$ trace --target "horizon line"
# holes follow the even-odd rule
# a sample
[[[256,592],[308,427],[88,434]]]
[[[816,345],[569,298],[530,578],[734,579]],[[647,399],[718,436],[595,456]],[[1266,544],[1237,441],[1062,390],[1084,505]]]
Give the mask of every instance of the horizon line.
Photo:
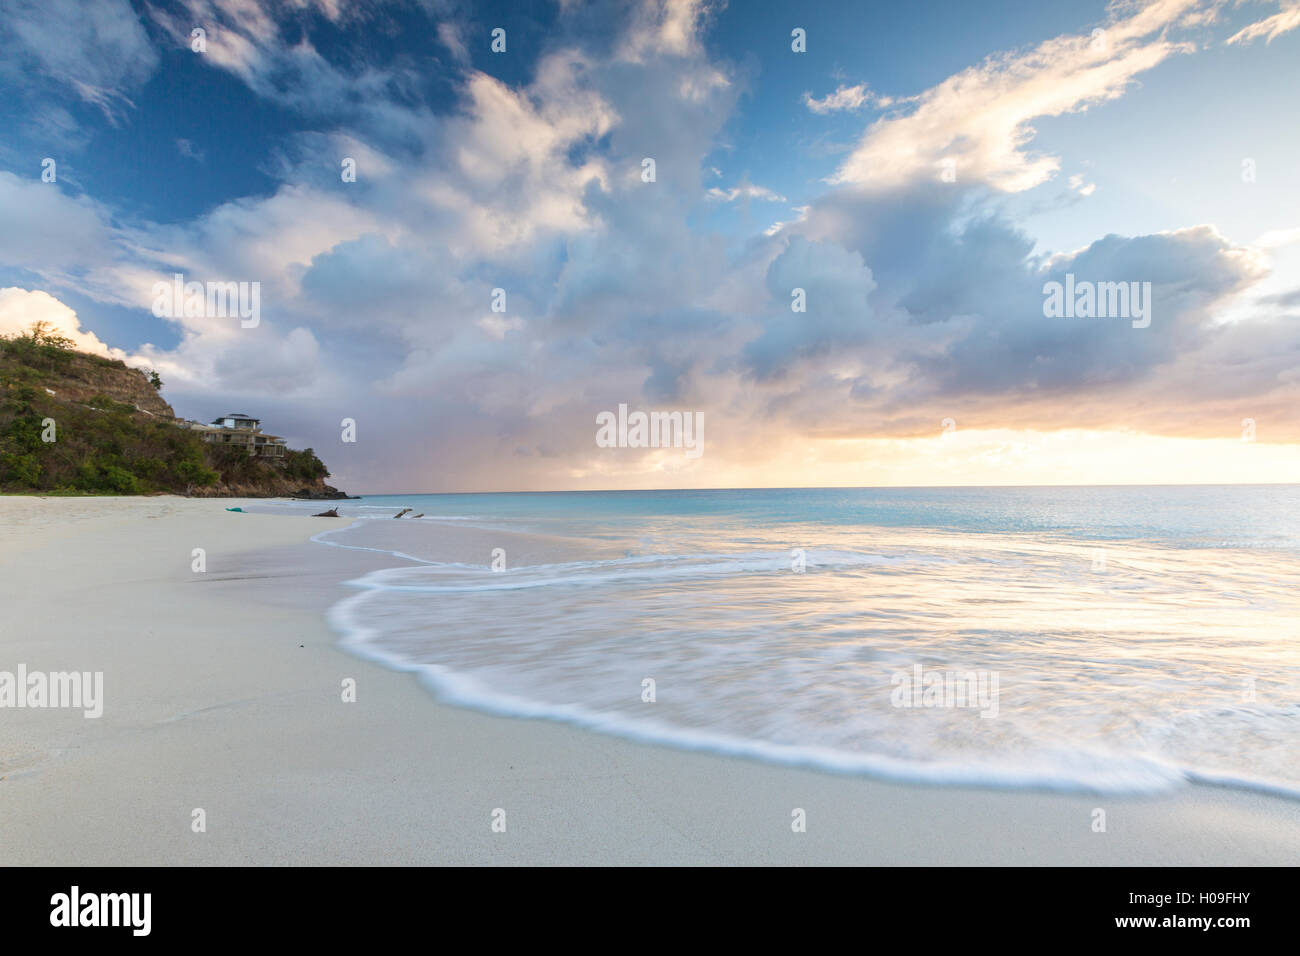
[[[756,491],[761,490],[784,491],[807,490],[935,490],[1013,488],[1114,488],[1249,487],[1300,487],[1300,482],[1250,482],[1111,483],[1093,484],[1057,484],[1049,483],[1027,484],[901,485],[825,485],[797,486],[723,486],[656,488],[622,488],[474,491],[423,491],[360,493],[355,497],[370,497],[426,495],[513,494],[592,494],[715,491]]]

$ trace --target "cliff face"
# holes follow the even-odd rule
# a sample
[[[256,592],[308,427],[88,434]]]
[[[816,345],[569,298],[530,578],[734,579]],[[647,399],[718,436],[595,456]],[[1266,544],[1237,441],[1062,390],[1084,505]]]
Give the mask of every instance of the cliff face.
[[[165,492],[209,496],[340,498],[347,496],[325,483],[329,472],[311,450],[290,451],[277,463],[250,458],[244,449],[205,443],[198,432],[178,425],[173,410],[145,373],[114,360],[71,350],[56,340],[30,335],[0,340],[0,491],[140,494]]]
[[[54,393],[54,397],[66,402],[89,404],[91,399],[101,395],[120,403],[130,405],[141,413],[164,420],[176,418],[173,409],[153,386],[145,372],[127,367],[122,363],[84,353],[70,352],[71,359],[66,366],[47,369],[41,385]]]
[[[260,479],[249,481],[218,481],[215,485],[191,488],[189,494],[194,497],[274,498],[280,497],[327,500],[349,498],[347,494],[325,483],[324,478],[302,479],[293,479],[271,472]],[[270,466],[264,466],[270,471]]]

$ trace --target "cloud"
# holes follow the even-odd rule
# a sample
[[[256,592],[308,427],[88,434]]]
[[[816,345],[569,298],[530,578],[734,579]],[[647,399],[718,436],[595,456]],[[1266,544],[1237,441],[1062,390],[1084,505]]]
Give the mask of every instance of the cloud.
[[[352,70],[333,64],[320,54],[308,37],[306,27],[313,15],[335,23],[364,16],[365,4],[345,5],[335,0],[297,0],[282,7],[256,0],[182,0],[175,12],[155,6],[148,7],[153,20],[180,50],[191,50],[191,32],[196,26],[205,30],[205,50],[191,53],[202,62],[235,75],[260,97],[314,116],[364,112],[371,101],[386,100],[393,87],[402,83],[401,71],[380,69],[363,64]],[[276,14],[288,10],[299,28],[286,31]]]
[[[6,227],[0,231],[0,263],[35,273],[56,287],[77,287],[102,301],[137,305],[123,298],[121,288],[112,270],[125,262],[129,255],[122,247],[122,233],[113,225],[111,211],[87,196],[71,196],[58,182],[46,183],[34,178],[22,178],[0,170],[0,206]]]
[[[717,187],[710,188],[707,193],[709,199],[727,202],[733,202],[739,199],[753,199],[772,202],[786,202],[785,197],[765,187],[749,184],[743,184],[739,186],[724,190]]]
[[[609,181],[606,165],[594,156],[576,164],[568,159],[572,147],[604,137],[618,119],[615,110],[585,82],[588,63],[578,54],[565,52],[547,58],[539,65],[537,78],[528,90],[516,91],[484,73],[470,74],[465,87],[466,104],[461,115],[446,123],[445,166],[418,177],[411,191],[459,221],[463,238],[479,249],[492,249],[527,241],[536,233],[582,229],[589,220],[581,198],[589,184]]]
[[[319,342],[307,328],[292,328],[282,339],[251,329],[252,334],[240,334],[218,356],[211,369],[227,389],[254,391],[265,389],[270,382],[278,393],[291,394],[308,388],[315,382],[320,350]]]
[[[76,312],[52,296],[42,291],[9,287],[0,289],[0,337],[25,333],[34,322],[42,321],[48,323],[54,330],[70,339],[76,349],[102,356],[120,359],[128,358],[122,350],[109,347],[92,332],[82,328]]]
[[[1285,375],[1300,351],[1285,320],[1261,317],[1225,326],[1217,319],[1225,307],[1268,273],[1261,251],[1233,245],[1208,225],[1143,236],[1106,236],[1077,251],[1044,258],[1033,254],[1034,241],[994,212],[972,216],[961,198],[921,188],[889,194],[842,189],[814,204],[803,223],[775,239],[789,244],[767,276],[774,301],[801,276],[808,277],[808,314],[766,319],[764,333],[745,349],[748,372],[758,380],[786,390],[766,408],[791,429],[815,420],[817,434],[840,437],[930,434],[940,417],[957,417],[972,427],[1083,428],[1145,428],[1160,434],[1194,434],[1199,427],[1251,403],[1259,414],[1285,420],[1286,402],[1296,400],[1297,383]],[[1044,283],[1062,280],[1067,271],[1085,281],[1152,283],[1152,327],[1136,330],[1124,319],[1050,319],[1043,316]],[[775,269],[791,251],[811,261],[788,274]],[[836,289],[851,289],[857,275],[856,295],[835,295]]]
[[[1258,301],[1260,304],[1269,305],[1275,305],[1287,308],[1295,308],[1300,307],[1300,288],[1295,288],[1285,292],[1261,297]]]
[[[182,138],[176,140],[176,144],[178,153],[183,156],[201,162],[205,160],[205,153],[201,149],[197,149],[191,140]]]
[[[1252,244],[1256,247],[1266,249],[1275,249],[1300,242],[1300,226],[1285,229],[1271,230],[1258,237]]]
[[[467,66],[470,61],[470,55],[463,38],[461,28],[456,24],[450,21],[444,21],[437,24],[437,35],[440,43],[447,48],[457,62]]]
[[[1249,43],[1259,38],[1263,37],[1267,43],[1290,31],[1300,27],[1300,3],[1295,0],[1283,0],[1281,8],[1279,12],[1244,28],[1229,38],[1226,42],[1231,45]]]
[[[705,0],[640,0],[632,21],[623,38],[620,52],[621,58],[641,63],[656,56],[688,57],[699,52],[699,36],[705,19],[711,11],[711,4]]]
[[[1189,434],[1240,417],[1283,420],[1298,396],[1295,324],[1276,314],[1223,323],[1223,307],[1264,275],[1258,249],[1288,241],[1282,231],[1243,248],[1207,226],[1136,236],[1104,235],[1072,252],[1046,257],[989,191],[1014,191],[1055,172],[1058,160],[1027,151],[1034,116],[1063,114],[1121,94],[1137,73],[1186,48],[1165,35],[1195,15],[1191,4],[1168,0],[1109,23],[1101,50],[1087,37],[1062,38],[967,69],[868,127],[845,167],[854,174],[756,236],[712,233],[713,202],[786,201],[769,188],[713,178],[744,91],[744,73],[712,56],[700,37],[713,12],[705,3],[639,3],[601,8],[615,28],[593,43],[565,30],[567,12],[520,81],[504,82],[456,58],[444,86],[455,98],[435,109],[384,64],[346,70],[297,38],[296,18],[348,20],[357,8],[192,1],[176,23],[186,36],[194,10],[222,25],[213,62],[269,100],[319,120],[283,142],[274,190],[225,202],[181,222],[148,222],[57,186],[0,173],[1,263],[102,302],[148,309],[153,283],[181,271],[187,279],[261,282],[263,321],[255,330],[214,318],[177,319],[177,349],[141,348],[136,358],[160,369],[177,412],[201,418],[248,404],[278,433],[318,449],[344,486],[365,490],[618,484],[667,466],[652,456],[607,454],[594,445],[594,414],[621,404],[705,411],[712,468],[807,455],[819,440],[932,435],[943,417],[1003,428],[1145,428],[1156,434]],[[1068,272],[1097,281],[1151,281],[1156,305],[1149,330],[1110,320],[1052,320],[1042,316],[1043,284]],[[805,102],[846,110],[874,96],[862,85]],[[363,442],[342,447],[336,439],[339,418],[357,418]],[[955,157],[959,180],[937,189],[935,161]],[[357,159],[357,182],[340,181],[340,158]],[[506,312],[490,311],[494,288],[507,291]],[[644,157],[656,159],[656,182],[641,180]],[[793,288],[805,292],[807,311],[791,311]],[[1068,188],[1083,196],[1094,187],[1076,175]]]
[[[823,114],[839,111],[855,111],[869,105],[889,106],[893,102],[890,98],[876,96],[864,83],[849,87],[841,85],[833,92],[819,99],[814,98],[809,91],[804,93],[803,100],[808,109],[817,114]]]
[[[879,189],[898,188],[914,182],[938,180],[947,165],[962,182],[981,182],[1003,192],[1020,192],[1048,180],[1060,167],[1059,159],[1027,150],[1034,135],[1031,120],[1079,111],[1122,95],[1136,76],[1175,54],[1193,51],[1191,43],[1175,43],[1166,37],[1171,27],[1197,19],[1197,0],[1157,0],[1125,19],[1114,19],[1092,36],[1062,36],[1044,42],[1030,51],[994,55],[979,65],[961,71],[916,97],[914,107],[904,115],[883,117],[871,125],[851,153],[831,177],[831,183],[861,185]]]
[[[1069,177],[1068,184],[1071,190],[1081,196],[1086,197],[1092,195],[1095,191],[1097,187],[1094,183],[1086,183],[1083,174],[1076,174]]]
[[[99,0],[90,4],[69,0],[13,0],[0,9],[0,42],[6,50],[5,66],[0,68],[0,75],[15,80],[23,76],[28,65],[47,78],[74,91],[80,99],[99,108],[109,119],[117,119],[131,104],[130,96],[155,72],[160,58],[150,42],[139,17],[126,0]]]
[[[763,333],[745,347],[744,360],[748,368],[760,381],[782,377],[806,359],[862,345],[871,338],[877,321],[868,302],[877,285],[861,255],[836,244],[812,242],[794,235],[767,268],[765,283],[775,307],[764,319]],[[794,312],[796,302],[802,311]]]

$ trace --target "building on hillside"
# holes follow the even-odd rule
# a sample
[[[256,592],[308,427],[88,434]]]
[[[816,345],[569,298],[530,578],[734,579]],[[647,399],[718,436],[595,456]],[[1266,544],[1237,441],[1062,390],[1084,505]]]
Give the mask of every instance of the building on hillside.
[[[242,413],[231,413],[216,419],[207,425],[196,422],[188,422],[189,427],[202,433],[202,439],[208,443],[246,448],[249,455],[274,460],[282,460],[286,452],[285,439],[262,432],[260,420]]]

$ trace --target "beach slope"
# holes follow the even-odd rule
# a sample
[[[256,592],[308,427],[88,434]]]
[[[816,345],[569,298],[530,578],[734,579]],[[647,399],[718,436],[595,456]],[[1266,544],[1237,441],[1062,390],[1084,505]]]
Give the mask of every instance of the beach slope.
[[[312,518],[228,512],[241,502],[174,498],[3,498],[0,506],[0,670],[103,672],[103,714],[89,719],[78,709],[0,708],[0,865],[164,864],[878,864],[1163,865],[1293,864],[1300,859],[1300,803],[1203,785],[1145,798],[907,786],[633,743],[550,722],[495,717],[439,704],[412,674],[390,671],[345,652],[325,623],[323,608],[346,593],[312,534],[341,523]],[[796,809],[806,814],[806,833],[791,829]],[[1096,809],[1105,810],[1106,832],[1093,830]],[[355,681],[355,702],[344,700],[348,680]]]

